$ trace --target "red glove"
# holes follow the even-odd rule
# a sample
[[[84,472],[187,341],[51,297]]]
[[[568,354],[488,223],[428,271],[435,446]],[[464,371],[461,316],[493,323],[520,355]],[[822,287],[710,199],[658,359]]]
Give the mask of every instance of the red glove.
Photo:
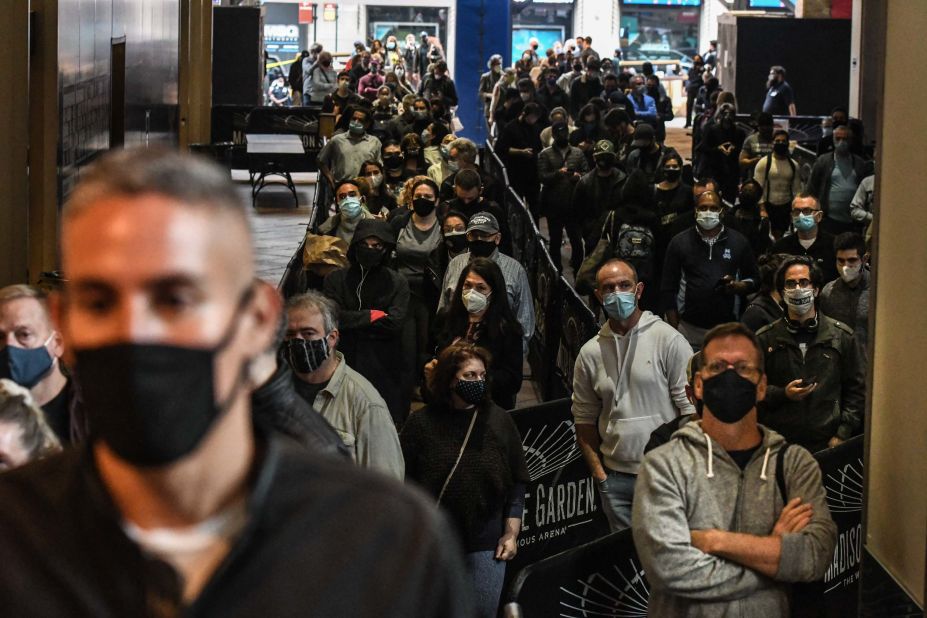
[[[370,322],[372,323],[378,320],[387,316],[388,314],[380,310],[375,310],[370,310]]]

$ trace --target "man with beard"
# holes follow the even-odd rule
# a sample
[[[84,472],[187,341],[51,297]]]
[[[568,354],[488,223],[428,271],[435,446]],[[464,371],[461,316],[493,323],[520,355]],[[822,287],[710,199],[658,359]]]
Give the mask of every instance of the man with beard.
[[[786,71],[784,67],[776,65],[771,67],[768,78],[766,97],[763,106],[762,111],[776,116],[797,116],[794,93],[790,85],[786,80]]]
[[[756,131],[747,137],[743,144],[739,159],[739,163],[743,174],[748,178],[752,178],[754,169],[759,160],[773,152],[773,133],[774,127],[772,115],[764,111],[756,115]]]

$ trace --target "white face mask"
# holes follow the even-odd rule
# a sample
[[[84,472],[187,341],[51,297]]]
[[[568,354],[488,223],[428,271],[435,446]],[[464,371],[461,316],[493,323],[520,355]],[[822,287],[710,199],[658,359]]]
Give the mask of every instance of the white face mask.
[[[367,177],[370,184],[372,188],[378,188],[381,184],[383,180],[383,174],[374,174]]]
[[[462,291],[462,300],[469,313],[476,314],[485,310],[488,305],[490,295],[485,295],[473,289]]]
[[[862,267],[862,263],[861,262],[855,266],[851,266],[847,265],[840,268],[840,276],[846,283],[850,283],[856,280],[860,275]]]
[[[789,308],[796,314],[800,316],[806,315],[814,306],[814,289],[810,288],[798,288],[785,291],[785,301]]]
[[[696,215],[696,222],[702,229],[708,231],[712,230],[718,226],[720,222],[720,213],[709,211],[699,211]]]

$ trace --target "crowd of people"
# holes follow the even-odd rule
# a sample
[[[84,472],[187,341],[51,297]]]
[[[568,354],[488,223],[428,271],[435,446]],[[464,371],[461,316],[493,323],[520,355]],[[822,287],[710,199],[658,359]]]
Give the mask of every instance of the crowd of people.
[[[82,176],[65,209],[61,243],[67,286],[51,301],[34,286],[0,288],[0,467],[45,460],[1,477],[0,533],[16,577],[0,577],[0,594],[24,615],[82,614],[99,607],[267,611],[304,602],[322,615],[469,616],[471,595],[481,616],[495,616],[508,561],[515,556],[529,478],[518,432],[506,411],[515,408],[538,315],[525,266],[514,258],[507,187],[487,169],[480,145],[455,133],[457,93],[438,44],[422,32],[422,41],[358,43],[348,66],[336,71],[331,54],[315,44],[289,72],[289,88],[268,91],[273,104],[297,99],[335,114],[335,132],[318,154],[322,217],[308,230],[284,297],[255,279],[245,213],[226,174],[204,162],[169,152],[115,152]],[[695,94],[694,170],[664,141],[673,106],[651,65],[634,74],[596,53],[588,36],[574,43],[540,55],[535,44],[509,69],[493,55],[478,90],[511,186],[546,230],[555,265],[561,269],[565,230],[572,278],[605,322],[575,360],[572,402],[577,444],[596,482],[611,529],[632,528],[661,615],[719,614],[735,598],[759,615],[774,615],[789,603],[785,583],[819,578],[833,551],[834,533],[812,453],[861,434],[865,392],[871,166],[858,129],[838,107],[807,180],[791,154],[789,135],[768,112],[757,113],[751,131],[736,121],[737,101],[716,82]],[[397,487],[395,480],[416,484],[449,516],[457,541],[419,495]],[[16,586],[43,581],[41,598],[23,597]],[[779,467],[787,488],[774,491]]]

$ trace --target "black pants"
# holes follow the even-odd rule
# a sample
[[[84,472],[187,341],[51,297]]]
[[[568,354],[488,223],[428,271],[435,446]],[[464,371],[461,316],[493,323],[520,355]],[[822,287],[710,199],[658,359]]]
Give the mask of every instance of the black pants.
[[[555,266],[562,273],[561,247],[563,236],[563,231],[565,228],[571,247],[570,264],[575,276],[583,262],[584,254],[584,242],[581,227],[575,218],[562,213],[552,212],[547,213],[547,220],[550,239],[550,253]]]

